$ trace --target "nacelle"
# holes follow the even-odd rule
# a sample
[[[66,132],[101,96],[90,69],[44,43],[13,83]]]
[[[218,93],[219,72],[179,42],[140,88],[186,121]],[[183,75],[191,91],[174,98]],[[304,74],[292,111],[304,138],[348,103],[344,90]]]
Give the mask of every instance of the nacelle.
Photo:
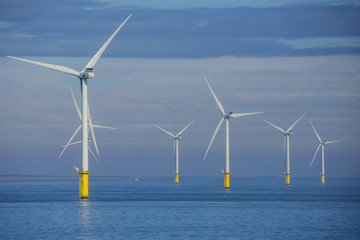
[[[85,79],[90,78],[94,78],[93,68],[87,68],[82,72],[80,77],[83,78],[87,78]]]

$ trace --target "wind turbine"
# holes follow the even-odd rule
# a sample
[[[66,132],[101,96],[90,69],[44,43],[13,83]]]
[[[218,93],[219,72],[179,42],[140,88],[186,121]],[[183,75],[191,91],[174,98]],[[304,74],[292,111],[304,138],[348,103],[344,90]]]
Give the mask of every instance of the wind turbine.
[[[99,155],[99,153],[96,141],[94,130],[94,128],[98,128],[109,129],[117,130],[117,128],[110,127],[94,124],[93,125],[89,107],[88,105],[88,126],[90,130],[92,139],[96,150],[97,155]],[[63,153],[64,153],[68,146],[78,144],[82,142],[81,140],[76,142],[72,142],[72,141],[82,127],[82,124],[80,124],[80,125],[74,132],[67,144],[63,146],[63,149],[58,158],[59,159],[60,159]],[[80,121],[81,123],[82,121],[82,116],[79,108],[74,96],[72,89],[70,88],[71,93],[73,101],[79,117]],[[98,162],[98,160],[95,155],[90,146],[88,146],[90,152],[97,162]]]
[[[178,184],[179,182],[179,151],[178,142],[182,137],[182,133],[196,120],[194,120],[191,122],[183,129],[176,135],[175,135],[170,132],[165,130],[157,125],[153,125],[158,128],[167,134],[174,138],[174,151],[175,157],[174,155],[175,161],[175,183]]]
[[[82,119],[88,119],[89,113],[88,114],[87,80],[94,77],[93,69],[104,51],[118,32],[129,19],[132,15],[131,13],[120,26],[116,30],[99,50],[87,64],[82,71],[78,72],[68,67],[39,62],[10,56],[7,57],[26,62],[58,71],[78,77],[80,80],[81,85],[82,101]],[[89,172],[88,161],[88,125],[89,121],[82,121],[82,164],[81,171],[75,173],[80,174],[80,182],[79,186],[80,198],[85,200],[89,198],[88,185],[88,176]],[[80,129],[76,130],[79,131]]]
[[[216,135],[218,131],[224,120],[225,120],[226,124],[226,165],[225,172],[223,172],[224,176],[224,188],[229,190],[230,186],[230,169],[229,148],[229,120],[230,118],[234,118],[252,115],[258,114],[262,114],[264,112],[244,113],[236,113],[230,112],[226,114],[224,109],[222,105],[216,96],[211,87],[205,75],[204,76],[205,80],[217,104],[222,114],[222,117],[219,123],[216,128],[212,138],[210,142],[204,157],[204,161],[205,160],[209,150]]]
[[[284,160],[286,156],[286,159],[286,181],[286,185],[290,185],[290,153],[289,140],[289,136],[293,134],[293,129],[296,124],[301,120],[306,113],[304,113],[301,117],[294,122],[286,131],[279,127],[264,119],[264,121],[283,133],[284,133],[285,137],[284,138]]]
[[[321,183],[324,184],[325,182],[325,170],[324,155],[325,145],[327,144],[339,142],[342,140],[328,141],[322,141],[319,135],[315,129],[315,128],[312,122],[311,123],[312,127],[320,143],[318,147],[310,164],[310,168],[311,167],[318,152],[320,148],[321,145],[322,149],[322,166],[321,179]]]

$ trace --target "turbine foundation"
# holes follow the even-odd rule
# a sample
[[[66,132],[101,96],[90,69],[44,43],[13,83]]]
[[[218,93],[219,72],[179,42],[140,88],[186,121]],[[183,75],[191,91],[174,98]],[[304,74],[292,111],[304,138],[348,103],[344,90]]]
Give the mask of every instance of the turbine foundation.
[[[224,174],[224,188],[226,189],[230,189],[230,172],[228,172]]]
[[[287,173],[286,176],[286,185],[290,185],[290,173]]]
[[[175,184],[179,184],[179,175],[177,172],[175,175]]]
[[[72,172],[75,174],[79,174],[79,196],[80,200],[88,200],[89,198],[88,177],[89,171],[84,171],[86,172]]]
[[[325,175],[323,174],[321,174],[321,183],[324,184],[325,182]]]

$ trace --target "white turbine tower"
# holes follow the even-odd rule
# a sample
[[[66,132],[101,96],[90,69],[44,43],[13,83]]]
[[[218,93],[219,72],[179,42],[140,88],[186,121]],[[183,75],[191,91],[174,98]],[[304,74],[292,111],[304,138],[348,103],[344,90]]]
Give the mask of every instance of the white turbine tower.
[[[204,157],[204,161],[205,160],[209,150],[216,135],[218,131],[224,120],[225,120],[226,124],[226,166],[224,176],[224,186],[225,190],[230,188],[230,169],[229,148],[229,120],[230,118],[234,118],[252,115],[258,114],[262,114],[264,112],[244,113],[236,113],[230,112],[226,114],[224,109],[220,102],[213,91],[205,75],[204,76],[205,80],[217,104],[222,114],[222,117],[219,123],[216,128],[212,138],[210,142]]]
[[[132,15],[131,13],[120,26],[116,30],[88,63],[82,71],[78,72],[68,67],[50,64],[35,61],[14,57],[9,56],[7,57],[26,62],[58,71],[75,76],[79,78],[81,83],[82,103],[82,119],[88,119],[88,108],[87,85],[87,80],[94,77],[93,69],[102,54],[115,36],[118,32],[129,19]],[[77,172],[80,176],[79,193],[80,191],[80,199],[88,199],[89,194],[88,189],[88,176],[89,172],[88,161],[88,121],[83,120],[82,123],[82,164],[81,171]]]
[[[94,130],[94,128],[99,128],[108,129],[117,130],[117,128],[110,127],[94,124],[93,125],[89,107],[88,105],[88,126],[90,130],[92,139],[96,150],[96,152],[99,156],[99,153],[96,141]],[[63,153],[64,153],[68,146],[78,144],[82,142],[81,140],[76,142],[72,142],[72,141],[82,127],[82,124],[80,124],[80,126],[75,130],[73,134],[69,140],[66,145],[63,146],[63,149],[58,158],[59,159],[60,159]],[[73,101],[79,117],[80,121],[81,123],[82,121],[82,116],[79,108],[74,96],[72,89],[70,88],[71,93]],[[88,146],[90,152],[97,162],[98,162],[98,160],[95,155],[91,148]]]
[[[181,137],[182,139],[182,133],[196,120],[194,120],[191,122],[183,129],[176,135],[173,134],[168,131],[165,130],[157,125],[153,125],[158,128],[167,134],[174,138],[174,151],[175,157],[174,155],[175,161],[175,183],[178,184],[179,182],[179,151],[178,142]]]
[[[304,113],[301,117],[294,122],[286,131],[279,127],[264,119],[264,121],[283,133],[284,133],[284,159],[286,155],[286,184],[289,185],[290,185],[290,151],[289,140],[289,136],[293,134],[293,129],[296,124],[301,120],[306,113]]]
[[[322,166],[321,179],[321,183],[324,184],[325,182],[325,170],[324,155],[325,145],[327,144],[339,142],[342,140],[328,141],[322,141],[319,135],[315,129],[315,128],[312,122],[311,123],[312,127],[320,143],[318,147],[310,164],[310,168],[311,167],[318,152],[321,146],[322,148]]]

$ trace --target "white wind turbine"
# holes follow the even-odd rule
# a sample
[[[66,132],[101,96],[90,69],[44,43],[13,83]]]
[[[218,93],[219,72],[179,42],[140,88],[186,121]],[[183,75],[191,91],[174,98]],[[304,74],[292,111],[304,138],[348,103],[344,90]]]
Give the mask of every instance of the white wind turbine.
[[[311,167],[318,152],[321,146],[322,148],[322,166],[321,179],[321,183],[325,184],[325,170],[324,155],[325,145],[327,144],[339,142],[342,140],[328,141],[322,141],[319,135],[315,129],[315,128],[312,122],[311,123],[312,127],[320,143],[318,147],[310,164],[310,168]]]
[[[222,114],[222,117],[219,123],[216,128],[212,138],[210,142],[204,157],[204,161],[205,160],[209,150],[218,131],[224,120],[225,120],[226,124],[226,166],[224,175],[224,185],[225,189],[229,189],[230,187],[230,169],[229,148],[229,120],[230,118],[234,118],[252,115],[258,114],[262,114],[264,112],[244,113],[236,113],[230,112],[226,114],[224,109],[220,102],[213,91],[205,75],[204,76],[205,80],[217,104]]]
[[[9,56],[7,57],[48,68],[68,74],[78,77],[80,80],[81,85],[82,101],[82,119],[88,119],[89,114],[88,111],[87,83],[87,80],[94,77],[93,69],[96,64],[104,51],[118,32],[129,19],[132,15],[131,13],[120,26],[116,30],[99,50],[87,64],[82,71],[78,72],[68,67],[39,62],[20,58]],[[88,121],[82,121],[82,164],[81,171],[76,173],[80,174],[80,199],[88,199],[88,176],[89,172],[88,161]]]
[[[301,120],[306,113],[304,113],[301,117],[294,122],[286,131],[279,127],[264,119],[264,121],[283,133],[284,133],[284,159],[286,155],[286,184],[289,185],[290,185],[290,151],[289,140],[289,136],[293,134],[293,129],[296,124]]]
[[[170,132],[165,130],[157,125],[153,125],[158,128],[173,138],[174,138],[174,151],[175,157],[174,155],[175,161],[175,183],[178,184],[179,182],[179,151],[178,142],[182,137],[182,133],[196,120],[194,120],[191,122],[183,129],[176,135],[175,135]]]
[[[94,130],[94,128],[99,128],[108,129],[117,130],[117,128],[110,127],[94,124],[93,125],[89,107],[88,105],[88,126],[90,130],[92,139],[96,150],[97,155],[99,155],[99,153],[96,141]],[[63,149],[58,158],[59,159],[60,159],[63,153],[64,153],[68,146],[78,144],[82,142],[82,140],[74,142],[72,142],[72,141],[82,127],[82,124],[80,124],[80,126],[76,129],[71,137],[67,143],[67,144],[63,146]],[[82,121],[82,116],[79,108],[74,96],[72,89],[70,88],[71,93],[73,101],[79,117],[80,121],[81,123]],[[98,162],[98,160],[95,155],[90,146],[88,146],[90,152],[97,162]]]

